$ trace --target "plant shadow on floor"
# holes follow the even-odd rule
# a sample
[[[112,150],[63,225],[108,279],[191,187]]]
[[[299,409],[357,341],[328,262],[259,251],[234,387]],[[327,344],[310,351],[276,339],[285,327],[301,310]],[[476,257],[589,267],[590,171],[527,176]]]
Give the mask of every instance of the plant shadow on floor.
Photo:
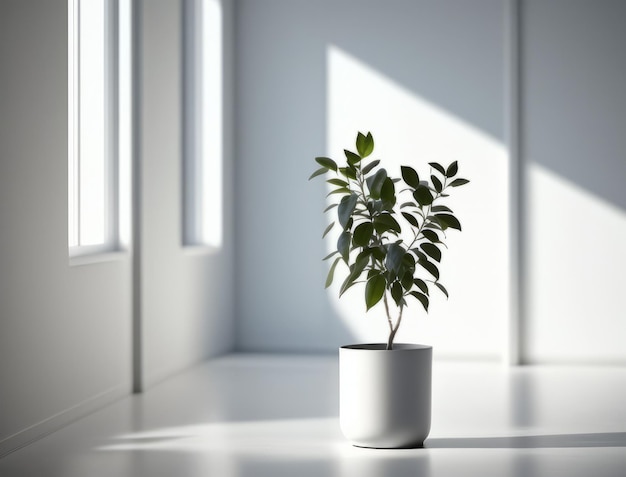
[[[465,448],[469,449],[478,448],[504,448],[509,449],[522,448],[583,448],[606,447],[626,447],[626,432],[612,432],[610,433],[596,433],[574,434],[493,437],[482,437],[474,438],[470,437],[454,438],[428,438],[424,444],[424,448]]]

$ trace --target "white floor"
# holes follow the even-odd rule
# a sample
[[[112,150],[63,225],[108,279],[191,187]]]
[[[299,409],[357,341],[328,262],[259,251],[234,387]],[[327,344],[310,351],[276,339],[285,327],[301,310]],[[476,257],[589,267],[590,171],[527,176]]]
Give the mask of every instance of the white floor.
[[[626,476],[626,368],[532,367],[508,370],[498,365],[440,363],[434,367],[432,431],[424,449],[402,450],[376,450],[351,447],[343,438],[338,427],[337,383],[338,375],[335,357],[233,355],[206,364],[157,386],[146,394],[126,398],[0,460],[0,476],[93,477],[228,476],[359,476],[511,476],[518,477],[551,476],[578,477]]]

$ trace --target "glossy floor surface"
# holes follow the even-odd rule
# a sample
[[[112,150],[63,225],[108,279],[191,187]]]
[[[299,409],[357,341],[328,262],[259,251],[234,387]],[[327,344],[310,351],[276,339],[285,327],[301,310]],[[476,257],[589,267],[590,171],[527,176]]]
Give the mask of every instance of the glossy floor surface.
[[[342,438],[338,425],[338,372],[335,357],[232,355],[203,365],[160,384],[144,394],[125,398],[0,460],[0,476],[93,477],[228,476],[316,476],[386,476],[557,476],[578,477],[626,476],[626,367],[531,367],[507,369],[499,365],[439,363],[433,371],[433,414],[431,434],[424,449],[386,450],[354,448]]]

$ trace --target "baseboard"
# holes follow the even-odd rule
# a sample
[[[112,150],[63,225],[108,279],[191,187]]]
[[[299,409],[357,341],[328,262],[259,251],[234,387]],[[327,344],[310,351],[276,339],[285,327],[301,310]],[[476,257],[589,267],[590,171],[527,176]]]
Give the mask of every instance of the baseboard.
[[[119,385],[102,392],[50,417],[28,427],[0,441],[0,459],[11,453],[32,443],[52,433],[89,414],[94,412],[119,399],[130,394],[130,386],[126,385]]]

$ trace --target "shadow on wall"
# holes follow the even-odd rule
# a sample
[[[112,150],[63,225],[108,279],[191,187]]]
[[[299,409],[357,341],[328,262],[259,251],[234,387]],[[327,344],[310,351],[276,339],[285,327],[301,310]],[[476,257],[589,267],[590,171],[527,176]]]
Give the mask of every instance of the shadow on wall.
[[[626,39],[623,24],[626,14],[626,3],[604,0],[591,6],[585,2],[523,2],[521,21],[523,38],[522,75],[525,120],[523,125],[525,156],[535,163],[619,209],[626,212],[626,195],[623,184],[626,177],[626,136],[623,131],[626,118],[626,58],[621,47]]]
[[[626,123],[626,58],[621,47],[626,40],[623,24],[626,14],[626,3],[609,0],[591,3],[582,1],[522,2],[521,18],[522,152],[528,167],[527,233],[526,240],[528,298],[523,340],[523,354],[528,362],[546,362],[625,363],[626,359],[620,337],[626,332],[623,316],[616,298],[622,294],[623,268],[626,258],[623,245],[626,241],[626,135],[623,128]]]

